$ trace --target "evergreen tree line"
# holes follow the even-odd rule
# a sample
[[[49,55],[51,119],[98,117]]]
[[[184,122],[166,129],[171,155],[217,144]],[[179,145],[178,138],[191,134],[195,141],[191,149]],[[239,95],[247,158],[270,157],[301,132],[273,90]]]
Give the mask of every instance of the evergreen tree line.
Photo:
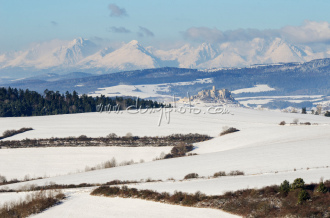
[[[116,108],[116,110],[122,110],[132,105],[136,105],[142,108],[154,108],[165,107],[165,105],[156,101],[139,99],[138,99],[118,97],[114,98],[106,97],[103,95],[95,97],[92,97],[85,94],[79,96],[76,90],[69,94],[68,90],[65,94],[62,94],[58,91],[54,92],[47,89],[44,91],[43,95],[34,91],[18,89],[9,87],[9,88],[2,87],[0,90],[0,117],[37,116],[63,114],[68,114],[90,112],[95,112],[100,109],[100,105]]]

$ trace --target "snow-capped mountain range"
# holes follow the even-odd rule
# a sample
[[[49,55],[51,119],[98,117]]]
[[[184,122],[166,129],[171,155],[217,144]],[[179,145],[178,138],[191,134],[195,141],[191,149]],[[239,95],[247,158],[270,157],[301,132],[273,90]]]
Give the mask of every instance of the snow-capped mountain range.
[[[214,44],[204,43],[198,46],[194,46],[187,44],[179,48],[165,51],[150,47],[145,48],[135,40],[123,45],[120,49],[105,48],[101,48],[88,39],[78,38],[63,45],[46,49],[42,45],[38,44],[31,49],[10,53],[0,54],[0,78],[10,77],[15,78],[19,78],[38,75],[44,72],[62,74],[77,71],[89,73],[96,73],[100,74],[131,70],[164,67],[174,67],[187,68],[206,69],[230,67],[242,67],[257,64],[267,64],[283,62],[305,62],[310,60],[330,57],[330,51],[314,52],[310,47],[293,45],[282,39],[276,38],[269,40],[260,38],[256,38],[247,43],[239,42],[228,42],[220,44]]]

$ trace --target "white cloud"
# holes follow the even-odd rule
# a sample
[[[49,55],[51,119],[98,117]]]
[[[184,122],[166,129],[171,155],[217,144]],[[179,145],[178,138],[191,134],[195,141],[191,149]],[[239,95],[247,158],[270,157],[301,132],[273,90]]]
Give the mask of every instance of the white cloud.
[[[326,22],[327,21],[319,22],[306,20],[303,25],[299,26],[287,26],[283,28],[280,30],[282,35],[286,38],[293,42],[300,43],[326,43],[330,42],[330,23]]]
[[[190,40],[197,41],[218,42],[221,41],[225,38],[224,37],[223,32],[219,30],[216,28],[211,29],[207,27],[193,27],[188,29],[183,33],[183,34],[185,38]]]
[[[280,29],[259,30],[257,29],[239,29],[226,31],[222,31],[216,28],[200,27],[192,27],[183,32],[184,38],[193,41],[202,42],[219,43],[235,41],[249,41],[255,38],[271,38],[280,37],[284,39],[288,40],[293,43],[300,44],[323,43],[330,43],[330,23],[324,21],[324,22],[309,21],[307,20],[300,26],[286,26]]]
[[[231,41],[247,41],[251,40],[255,38],[263,38],[273,36],[277,37],[280,35],[273,30],[266,30],[262,31],[255,29],[240,29],[234,30],[222,31],[216,28],[210,29],[212,28],[204,27],[192,27],[183,32],[183,36],[187,39],[191,40],[196,41],[215,43],[219,43]]]

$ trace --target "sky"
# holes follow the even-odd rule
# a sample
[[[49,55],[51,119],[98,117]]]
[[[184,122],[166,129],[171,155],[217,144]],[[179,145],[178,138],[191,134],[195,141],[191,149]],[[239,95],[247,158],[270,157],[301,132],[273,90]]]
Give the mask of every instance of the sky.
[[[295,43],[306,44],[330,43],[330,15],[328,11],[330,7],[330,1],[326,0],[231,0],[206,0],[202,1],[192,0],[114,0],[110,1],[102,0],[59,0],[55,1],[35,0],[0,0],[0,52],[13,51],[24,49],[36,43],[45,42],[56,39],[63,40],[72,40],[77,37],[81,37],[101,43],[107,43],[128,42],[132,40],[137,40],[142,44],[169,48],[178,44],[188,42],[222,42],[236,40],[248,40],[255,37],[271,37],[282,36]]]

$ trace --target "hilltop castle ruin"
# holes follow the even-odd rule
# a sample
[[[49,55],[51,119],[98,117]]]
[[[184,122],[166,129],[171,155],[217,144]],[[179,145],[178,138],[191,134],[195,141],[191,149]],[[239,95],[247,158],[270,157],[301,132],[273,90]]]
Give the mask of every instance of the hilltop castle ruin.
[[[223,103],[230,102],[235,102],[235,100],[232,96],[230,91],[227,89],[225,89],[217,90],[214,85],[211,90],[203,90],[199,92],[197,93],[199,94],[190,97],[190,100],[201,100],[205,102]],[[187,99],[189,98],[184,98],[185,101],[189,100]]]
[[[225,89],[220,90],[216,90],[215,86],[212,86],[214,87],[210,90],[203,90],[199,92],[198,93],[196,97],[201,98],[212,98],[216,100],[217,99],[222,99],[233,100],[233,96],[232,98],[231,93],[229,90]]]

